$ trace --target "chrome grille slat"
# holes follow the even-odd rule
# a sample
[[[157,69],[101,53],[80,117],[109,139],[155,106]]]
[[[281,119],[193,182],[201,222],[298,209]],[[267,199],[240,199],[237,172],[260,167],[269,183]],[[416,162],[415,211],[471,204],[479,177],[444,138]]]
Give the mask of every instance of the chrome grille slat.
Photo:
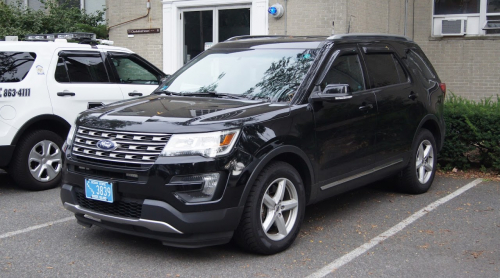
[[[107,163],[117,165],[121,163],[128,167],[140,167],[144,165],[152,165],[160,155],[161,151],[170,138],[172,134],[146,133],[137,133],[94,129],[83,127],[79,127],[74,140],[72,148],[72,155],[78,159],[79,157],[86,161],[95,160],[99,163],[105,164]],[[111,140],[117,143],[118,147],[112,151],[108,151],[100,149],[96,146],[97,142],[104,139]]]

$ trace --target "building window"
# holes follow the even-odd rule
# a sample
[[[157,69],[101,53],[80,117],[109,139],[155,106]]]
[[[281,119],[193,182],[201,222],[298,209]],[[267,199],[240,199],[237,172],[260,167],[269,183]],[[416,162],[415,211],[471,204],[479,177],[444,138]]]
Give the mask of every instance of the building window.
[[[434,15],[456,14],[460,14],[479,13],[480,11],[480,0],[435,0],[434,5]]]
[[[106,5],[106,0],[60,0],[56,1],[61,5],[65,5],[67,7],[85,9],[87,13],[93,13],[97,11],[101,11],[105,9]],[[42,1],[38,0],[3,0],[7,4],[12,4],[16,5],[19,2],[30,8],[34,10],[39,10],[44,9],[45,5]]]
[[[433,27],[432,34],[435,36],[459,36],[500,35],[500,0],[434,0],[433,11]]]

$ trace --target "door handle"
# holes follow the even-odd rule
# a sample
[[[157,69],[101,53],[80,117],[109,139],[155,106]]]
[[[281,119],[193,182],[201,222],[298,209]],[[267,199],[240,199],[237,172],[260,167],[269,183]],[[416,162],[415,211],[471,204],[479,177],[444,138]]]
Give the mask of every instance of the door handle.
[[[364,104],[358,108],[360,109],[358,110],[363,111],[367,111],[373,108],[373,105],[371,104]]]
[[[412,91],[408,97],[409,99],[414,100],[419,96]]]
[[[75,96],[75,93],[74,92],[70,92],[66,90],[62,91],[64,92],[57,92],[57,96]]]
[[[143,94],[135,90],[133,92],[129,92],[128,95],[131,96],[142,96]]]

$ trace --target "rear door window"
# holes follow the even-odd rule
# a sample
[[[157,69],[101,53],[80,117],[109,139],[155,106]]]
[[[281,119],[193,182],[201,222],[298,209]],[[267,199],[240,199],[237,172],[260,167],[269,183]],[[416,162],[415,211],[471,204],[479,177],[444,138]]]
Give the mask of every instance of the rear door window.
[[[19,82],[23,80],[27,75],[32,67],[34,62],[36,58],[36,54],[32,52],[0,52],[0,83],[13,82]]]
[[[80,53],[76,52],[66,53],[64,52],[60,54],[55,74],[56,81],[63,83],[67,82],[74,83],[109,83],[108,75],[101,56],[99,52],[93,53],[82,52]]]
[[[408,78],[400,63],[392,53],[375,53],[371,54],[365,54],[365,60],[372,87],[375,88],[393,85],[407,82]]]

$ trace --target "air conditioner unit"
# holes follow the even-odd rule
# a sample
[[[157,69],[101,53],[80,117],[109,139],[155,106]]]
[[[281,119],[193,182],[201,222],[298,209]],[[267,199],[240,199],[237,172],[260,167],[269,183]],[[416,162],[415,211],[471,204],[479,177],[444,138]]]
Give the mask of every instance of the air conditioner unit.
[[[462,36],[466,34],[467,34],[467,19],[465,18],[445,18],[441,20],[441,35],[444,36]]]

